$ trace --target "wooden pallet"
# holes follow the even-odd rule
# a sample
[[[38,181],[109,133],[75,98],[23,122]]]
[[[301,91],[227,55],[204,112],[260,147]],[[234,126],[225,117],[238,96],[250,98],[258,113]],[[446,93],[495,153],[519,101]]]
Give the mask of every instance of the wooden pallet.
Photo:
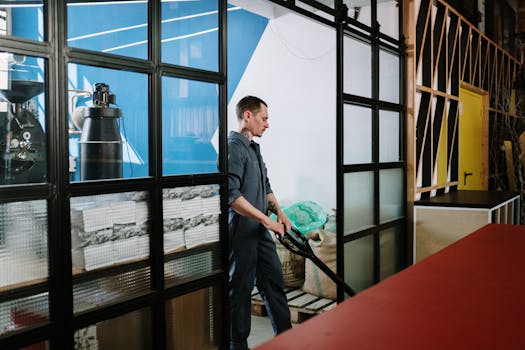
[[[287,288],[285,290],[291,314],[292,323],[300,323],[308,319],[317,314],[327,311],[337,305],[335,300],[319,297],[306,293],[300,288]],[[261,316],[267,316],[268,314],[264,303],[261,296],[255,287],[252,292],[252,315]]]

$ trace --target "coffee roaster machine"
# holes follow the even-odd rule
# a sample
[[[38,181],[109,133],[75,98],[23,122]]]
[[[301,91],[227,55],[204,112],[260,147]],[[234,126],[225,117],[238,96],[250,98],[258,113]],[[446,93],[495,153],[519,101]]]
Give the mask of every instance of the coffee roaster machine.
[[[37,107],[32,99],[44,91],[44,83],[36,81],[12,80],[9,83],[9,89],[0,90],[0,95],[7,104],[7,111],[0,113],[0,152],[1,156],[0,167],[0,184],[14,184],[46,182],[46,140],[44,130],[38,118]]]
[[[9,88],[0,90],[0,95],[7,104],[7,111],[0,113],[0,185],[35,183],[41,183],[46,181],[47,174],[46,167],[47,162],[46,137],[43,126],[38,118],[37,107],[34,98],[44,92],[44,82],[21,80],[10,80]],[[78,107],[73,115],[73,123],[80,131],[80,180],[90,180],[118,178],[122,177],[123,152],[122,147],[123,142],[120,134],[118,121],[122,116],[121,109],[116,107],[116,96],[110,92],[109,86],[104,83],[96,83],[92,92],[92,106]]]
[[[123,171],[123,152],[122,148],[123,142],[121,136],[118,122],[122,115],[121,109],[116,106],[116,96],[110,92],[110,86],[104,83],[95,83],[92,94],[92,106],[89,107],[85,106],[76,108],[73,113],[72,120],[77,129],[81,130],[80,145],[80,180],[89,180],[121,178]]]

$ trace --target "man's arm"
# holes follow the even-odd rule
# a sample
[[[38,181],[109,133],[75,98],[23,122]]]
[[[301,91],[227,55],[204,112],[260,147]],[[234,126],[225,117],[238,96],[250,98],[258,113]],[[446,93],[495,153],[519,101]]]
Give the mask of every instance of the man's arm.
[[[282,211],[274,194],[270,192],[267,195],[268,206],[269,210],[277,215],[277,222],[285,226],[286,230],[288,231],[290,230],[292,225],[291,222],[285,213]]]
[[[272,220],[266,215],[262,212],[249,203],[242,195],[233,201],[229,206],[242,216],[246,216],[261,223],[268,229],[274,232],[279,233],[282,237],[284,234],[284,229],[281,223],[276,222]]]

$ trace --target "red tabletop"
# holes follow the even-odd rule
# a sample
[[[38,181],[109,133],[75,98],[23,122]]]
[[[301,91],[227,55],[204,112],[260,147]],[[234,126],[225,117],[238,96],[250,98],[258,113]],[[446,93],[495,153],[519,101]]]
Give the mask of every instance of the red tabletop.
[[[257,350],[277,349],[281,350],[308,349],[322,350],[341,349],[421,350],[480,349],[494,350],[525,349],[525,226],[489,224],[433,255],[345,301],[333,309],[311,319],[259,346]]]

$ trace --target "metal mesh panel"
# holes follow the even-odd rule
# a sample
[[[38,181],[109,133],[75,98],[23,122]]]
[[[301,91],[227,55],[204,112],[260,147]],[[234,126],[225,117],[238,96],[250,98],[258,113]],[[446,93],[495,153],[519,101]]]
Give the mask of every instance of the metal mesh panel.
[[[112,276],[100,278],[95,280],[80,283],[73,285],[74,312],[77,313],[103,306],[115,302],[125,300],[146,292],[150,291],[150,270],[148,266],[134,271],[127,272]]]
[[[110,350],[117,349],[140,349],[145,350],[152,349],[152,343],[151,314],[150,309],[146,308],[128,313],[118,317],[103,321],[98,323],[76,331],[74,335],[75,349],[98,349],[102,350],[106,349]]]
[[[183,349],[216,349],[221,342],[220,314],[221,316],[219,289],[213,287],[196,291],[167,301],[166,306],[166,347],[168,350]]]
[[[214,251],[208,251],[192,255],[179,258],[165,263],[165,279],[166,285],[170,285],[183,282],[185,280],[201,277],[211,273],[215,270],[220,269],[220,261],[218,252]]]
[[[17,202],[0,204],[0,289],[7,287],[14,287],[22,283],[44,279],[48,276],[47,204],[45,200]]]
[[[71,228],[72,250],[72,264],[74,272],[80,272],[110,265],[149,257],[149,220],[148,197],[146,192],[129,192],[127,193],[107,194],[72,198],[71,203]]]
[[[48,292],[28,297],[8,301],[0,304],[0,334],[21,329],[27,327],[33,326],[40,323],[45,322],[49,319],[49,311]]]

